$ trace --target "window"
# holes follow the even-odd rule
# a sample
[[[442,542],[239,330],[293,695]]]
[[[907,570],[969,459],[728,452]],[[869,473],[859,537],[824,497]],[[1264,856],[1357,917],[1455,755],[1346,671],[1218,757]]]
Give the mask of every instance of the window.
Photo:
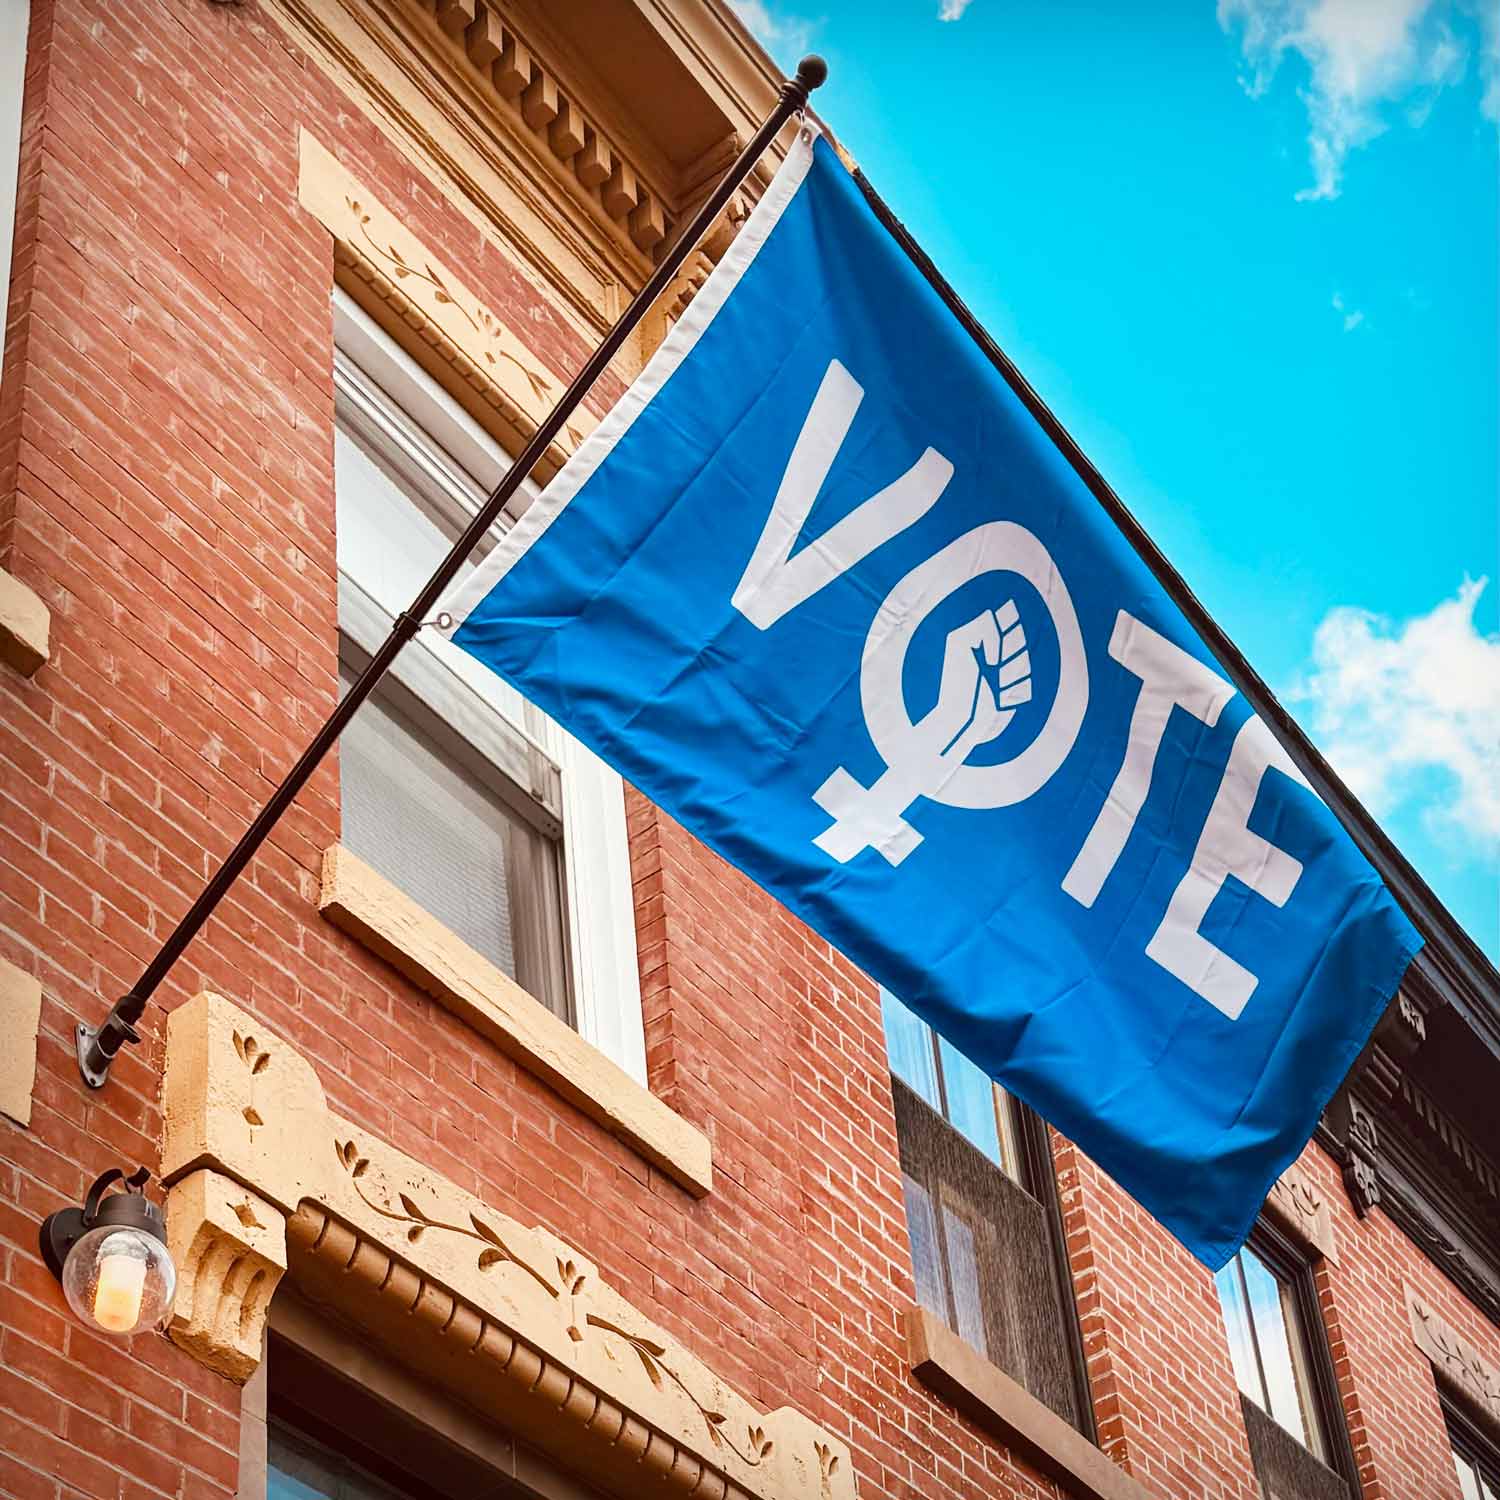
[[[1309,1262],[1288,1239],[1263,1221],[1247,1243],[1214,1277],[1224,1318],[1232,1364],[1240,1393],[1252,1455],[1263,1489],[1287,1500],[1339,1500],[1357,1492],[1354,1462],[1346,1432]]]
[[[1455,1405],[1448,1400],[1445,1393],[1443,1397],[1443,1405],[1455,1467],[1463,1500],[1500,1500],[1500,1449]]]
[[[1215,1280],[1228,1331],[1232,1360],[1239,1389],[1308,1449],[1322,1457],[1327,1451],[1312,1385],[1304,1331],[1301,1326],[1292,1285],[1278,1280],[1260,1257],[1247,1246],[1216,1274]]]
[[[1074,1426],[1092,1435],[1092,1420],[1070,1279],[1062,1251],[1061,1225],[1045,1125],[888,992],[881,995],[891,1070],[908,1226],[918,1300],[974,1348]]]
[[[341,839],[351,851],[644,1083],[645,1065],[622,783],[612,770],[491,672],[428,630],[405,648],[385,680],[345,730],[340,742]],[[348,687],[486,496],[508,456],[347,298],[336,298],[335,451],[341,678]],[[514,500],[509,525],[536,493],[530,484]]]
[[[300,1434],[295,1428],[278,1421],[268,1424],[267,1500],[415,1500],[415,1490],[408,1484],[399,1488],[375,1476],[353,1460]],[[434,1494],[424,1486],[422,1496]]]
[[[246,1391],[242,1411],[238,1500],[445,1500],[457,1496],[488,1500],[592,1500],[595,1494],[493,1422],[449,1397],[438,1385],[379,1350],[370,1341],[323,1320],[294,1294],[279,1289],[265,1360]]]

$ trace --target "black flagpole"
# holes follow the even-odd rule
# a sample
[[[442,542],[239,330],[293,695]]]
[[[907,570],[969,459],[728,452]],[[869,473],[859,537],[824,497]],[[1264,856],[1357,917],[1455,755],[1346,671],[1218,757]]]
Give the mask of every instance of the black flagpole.
[[[715,221],[724,206],[788,120],[806,107],[810,92],[825,81],[828,69],[823,59],[813,54],[801,60],[795,78],[783,82],[776,106],[662,260],[515,460],[409,608],[396,617],[394,628],[130,990],[115,1003],[98,1029],[79,1022],[75,1031],[81,1075],[92,1088],[102,1087],[114,1056],[124,1044],[141,1040],[135,1026],[150,998],[400,652],[414,636],[471,553],[638,323]]]

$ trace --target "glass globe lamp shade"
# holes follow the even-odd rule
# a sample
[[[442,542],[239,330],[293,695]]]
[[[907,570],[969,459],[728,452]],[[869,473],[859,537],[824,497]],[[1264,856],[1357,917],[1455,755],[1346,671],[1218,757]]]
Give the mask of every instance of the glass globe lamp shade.
[[[175,1295],[176,1271],[166,1244],[166,1228],[161,1208],[146,1198],[142,1190],[150,1174],[143,1166],[127,1177],[118,1166],[97,1177],[80,1206],[64,1207],[48,1215],[40,1225],[38,1248],[45,1266],[59,1280],[70,1308],[87,1325],[112,1335],[127,1335],[162,1325]],[[107,1192],[114,1183],[122,1184],[122,1192]]]
[[[175,1268],[165,1245],[151,1234],[134,1227],[102,1225],[86,1232],[68,1253],[62,1272],[62,1289],[71,1308],[85,1324],[118,1336],[159,1326],[171,1306],[175,1290]]]

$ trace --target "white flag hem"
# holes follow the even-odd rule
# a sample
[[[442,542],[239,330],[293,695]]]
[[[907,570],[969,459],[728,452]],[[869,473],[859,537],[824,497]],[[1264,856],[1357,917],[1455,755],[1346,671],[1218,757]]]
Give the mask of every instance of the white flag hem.
[[[809,123],[801,126],[785,160],[738,235],[689,306],[630,387],[517,522],[467,578],[454,586],[438,607],[453,620],[442,632],[450,637],[533,544],[537,541],[613,450],[691,352],[751,264],[800,187],[812,163],[818,129]]]

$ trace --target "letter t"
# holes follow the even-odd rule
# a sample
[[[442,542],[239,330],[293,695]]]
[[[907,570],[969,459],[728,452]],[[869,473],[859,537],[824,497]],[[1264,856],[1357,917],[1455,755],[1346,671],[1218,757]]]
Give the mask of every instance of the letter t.
[[[1085,907],[1091,907],[1125,847],[1147,795],[1158,751],[1173,708],[1181,708],[1212,728],[1226,703],[1234,696],[1235,689],[1211,669],[1124,610],[1119,611],[1108,647],[1111,657],[1141,680],[1122,765],[1090,832],[1063,881],[1062,889]]]
[[[1277,769],[1305,787],[1309,784],[1274,735],[1258,717],[1252,717],[1238,730],[1222,780],[1206,819],[1189,868],[1174,893],[1162,921],[1145,950],[1148,955],[1231,1020],[1238,1019],[1259,978],[1201,935],[1198,928],[1226,880],[1232,875],[1273,906],[1282,907],[1295,889],[1303,869],[1301,862],[1248,829],[1248,822],[1267,768]]]

